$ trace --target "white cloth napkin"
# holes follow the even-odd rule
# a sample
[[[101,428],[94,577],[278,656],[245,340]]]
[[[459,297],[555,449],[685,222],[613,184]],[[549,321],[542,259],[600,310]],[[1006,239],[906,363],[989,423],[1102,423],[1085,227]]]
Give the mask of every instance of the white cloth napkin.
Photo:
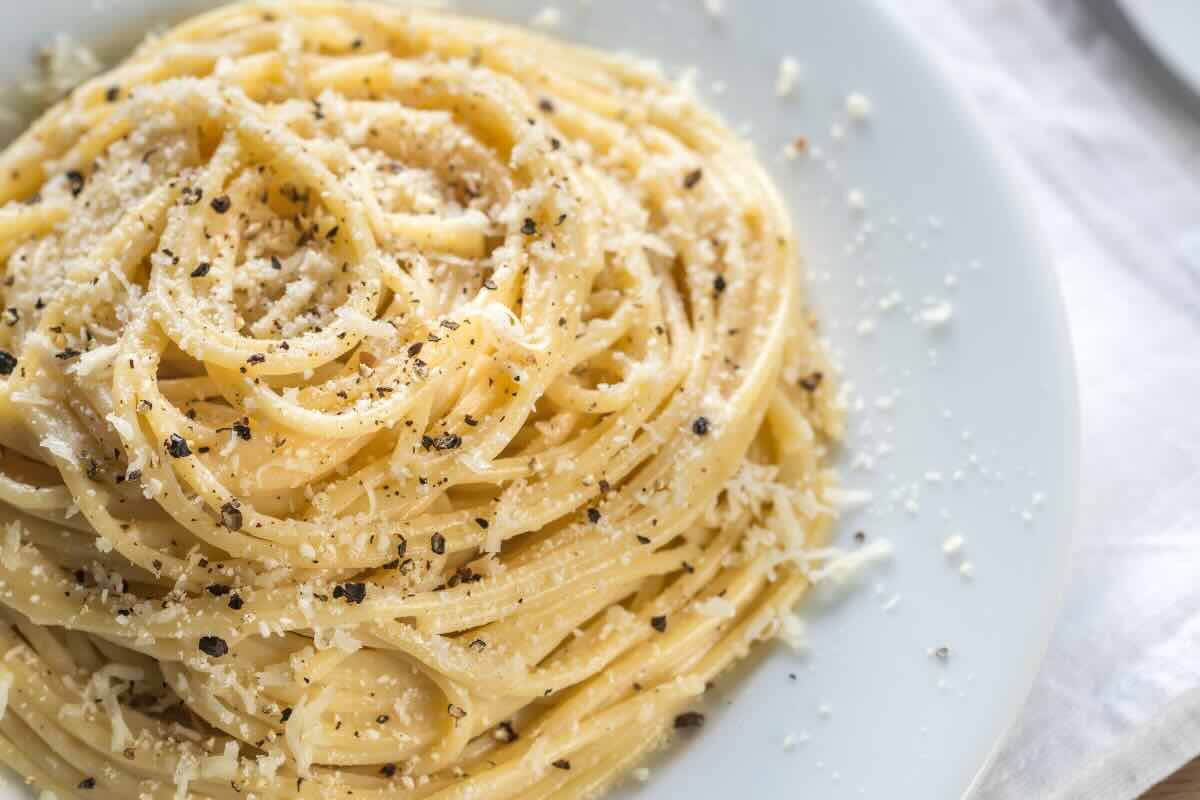
[[[1114,8],[1092,0],[892,0],[973,101],[995,140],[1012,150],[1056,256],[1077,358],[1083,418],[1081,498],[1070,587],[1053,642],[1027,705],[972,800],[1130,800],[1200,753],[1200,690],[1200,643],[1200,101],[1170,81],[1163,70],[1135,45]]]

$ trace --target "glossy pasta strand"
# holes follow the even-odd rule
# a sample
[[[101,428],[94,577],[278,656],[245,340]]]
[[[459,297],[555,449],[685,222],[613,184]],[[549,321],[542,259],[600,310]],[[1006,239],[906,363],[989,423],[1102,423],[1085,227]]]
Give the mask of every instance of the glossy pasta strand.
[[[61,798],[567,798],[599,795],[656,747],[720,672],[774,632],[809,586],[807,550],[824,544],[830,523],[828,458],[843,428],[836,382],[801,296],[798,250],[785,206],[762,167],[722,121],[648,65],[481,20],[365,3],[300,0],[226,6],[147,41],[124,63],[76,90],[0,156],[0,504],[0,688],[0,759]]]

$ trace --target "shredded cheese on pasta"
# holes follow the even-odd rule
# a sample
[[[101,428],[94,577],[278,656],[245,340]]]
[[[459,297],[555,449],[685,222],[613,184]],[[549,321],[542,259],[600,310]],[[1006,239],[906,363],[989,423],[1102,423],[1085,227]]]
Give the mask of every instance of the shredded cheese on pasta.
[[[120,66],[79,86],[0,156],[0,496],[9,522],[0,559],[0,755],[48,797],[467,798],[594,797],[678,729],[698,725],[697,695],[754,642],[779,633],[798,646],[803,628],[789,613],[814,577],[838,578],[847,562],[811,569],[809,552],[825,546],[834,510],[857,499],[837,489],[824,460],[843,431],[837,387],[800,295],[797,248],[785,206],[753,153],[691,95],[647,65],[482,20],[379,4],[301,0],[222,7],[149,41]]]

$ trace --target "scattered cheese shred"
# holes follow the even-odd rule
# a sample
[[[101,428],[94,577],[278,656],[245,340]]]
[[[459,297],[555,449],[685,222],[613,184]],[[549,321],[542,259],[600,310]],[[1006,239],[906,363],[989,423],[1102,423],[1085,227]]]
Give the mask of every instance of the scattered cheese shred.
[[[784,56],[779,63],[775,85],[775,93],[777,97],[786,97],[793,93],[800,79],[801,73],[801,66],[795,58],[790,56]]]
[[[544,29],[551,29],[556,28],[561,24],[562,16],[561,12],[557,7],[548,6],[543,8],[532,18],[530,23],[532,26]]]
[[[6,668],[0,667],[0,721],[4,718],[7,708],[10,690],[14,680],[14,674]]]

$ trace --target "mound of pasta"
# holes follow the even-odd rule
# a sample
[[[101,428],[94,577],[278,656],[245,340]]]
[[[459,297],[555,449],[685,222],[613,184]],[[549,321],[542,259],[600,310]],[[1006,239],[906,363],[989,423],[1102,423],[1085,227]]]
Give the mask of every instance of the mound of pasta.
[[[482,20],[380,6],[307,1],[225,7],[149,40],[118,68],[77,88],[0,156],[0,502],[0,759],[58,798],[572,798],[598,795],[655,747],[703,723],[699,694],[755,642],[795,628],[790,610],[811,582],[810,552],[827,538],[833,490],[825,461],[842,428],[836,388],[800,294],[798,254],[785,206],[748,146],[650,64],[587,50]]]

